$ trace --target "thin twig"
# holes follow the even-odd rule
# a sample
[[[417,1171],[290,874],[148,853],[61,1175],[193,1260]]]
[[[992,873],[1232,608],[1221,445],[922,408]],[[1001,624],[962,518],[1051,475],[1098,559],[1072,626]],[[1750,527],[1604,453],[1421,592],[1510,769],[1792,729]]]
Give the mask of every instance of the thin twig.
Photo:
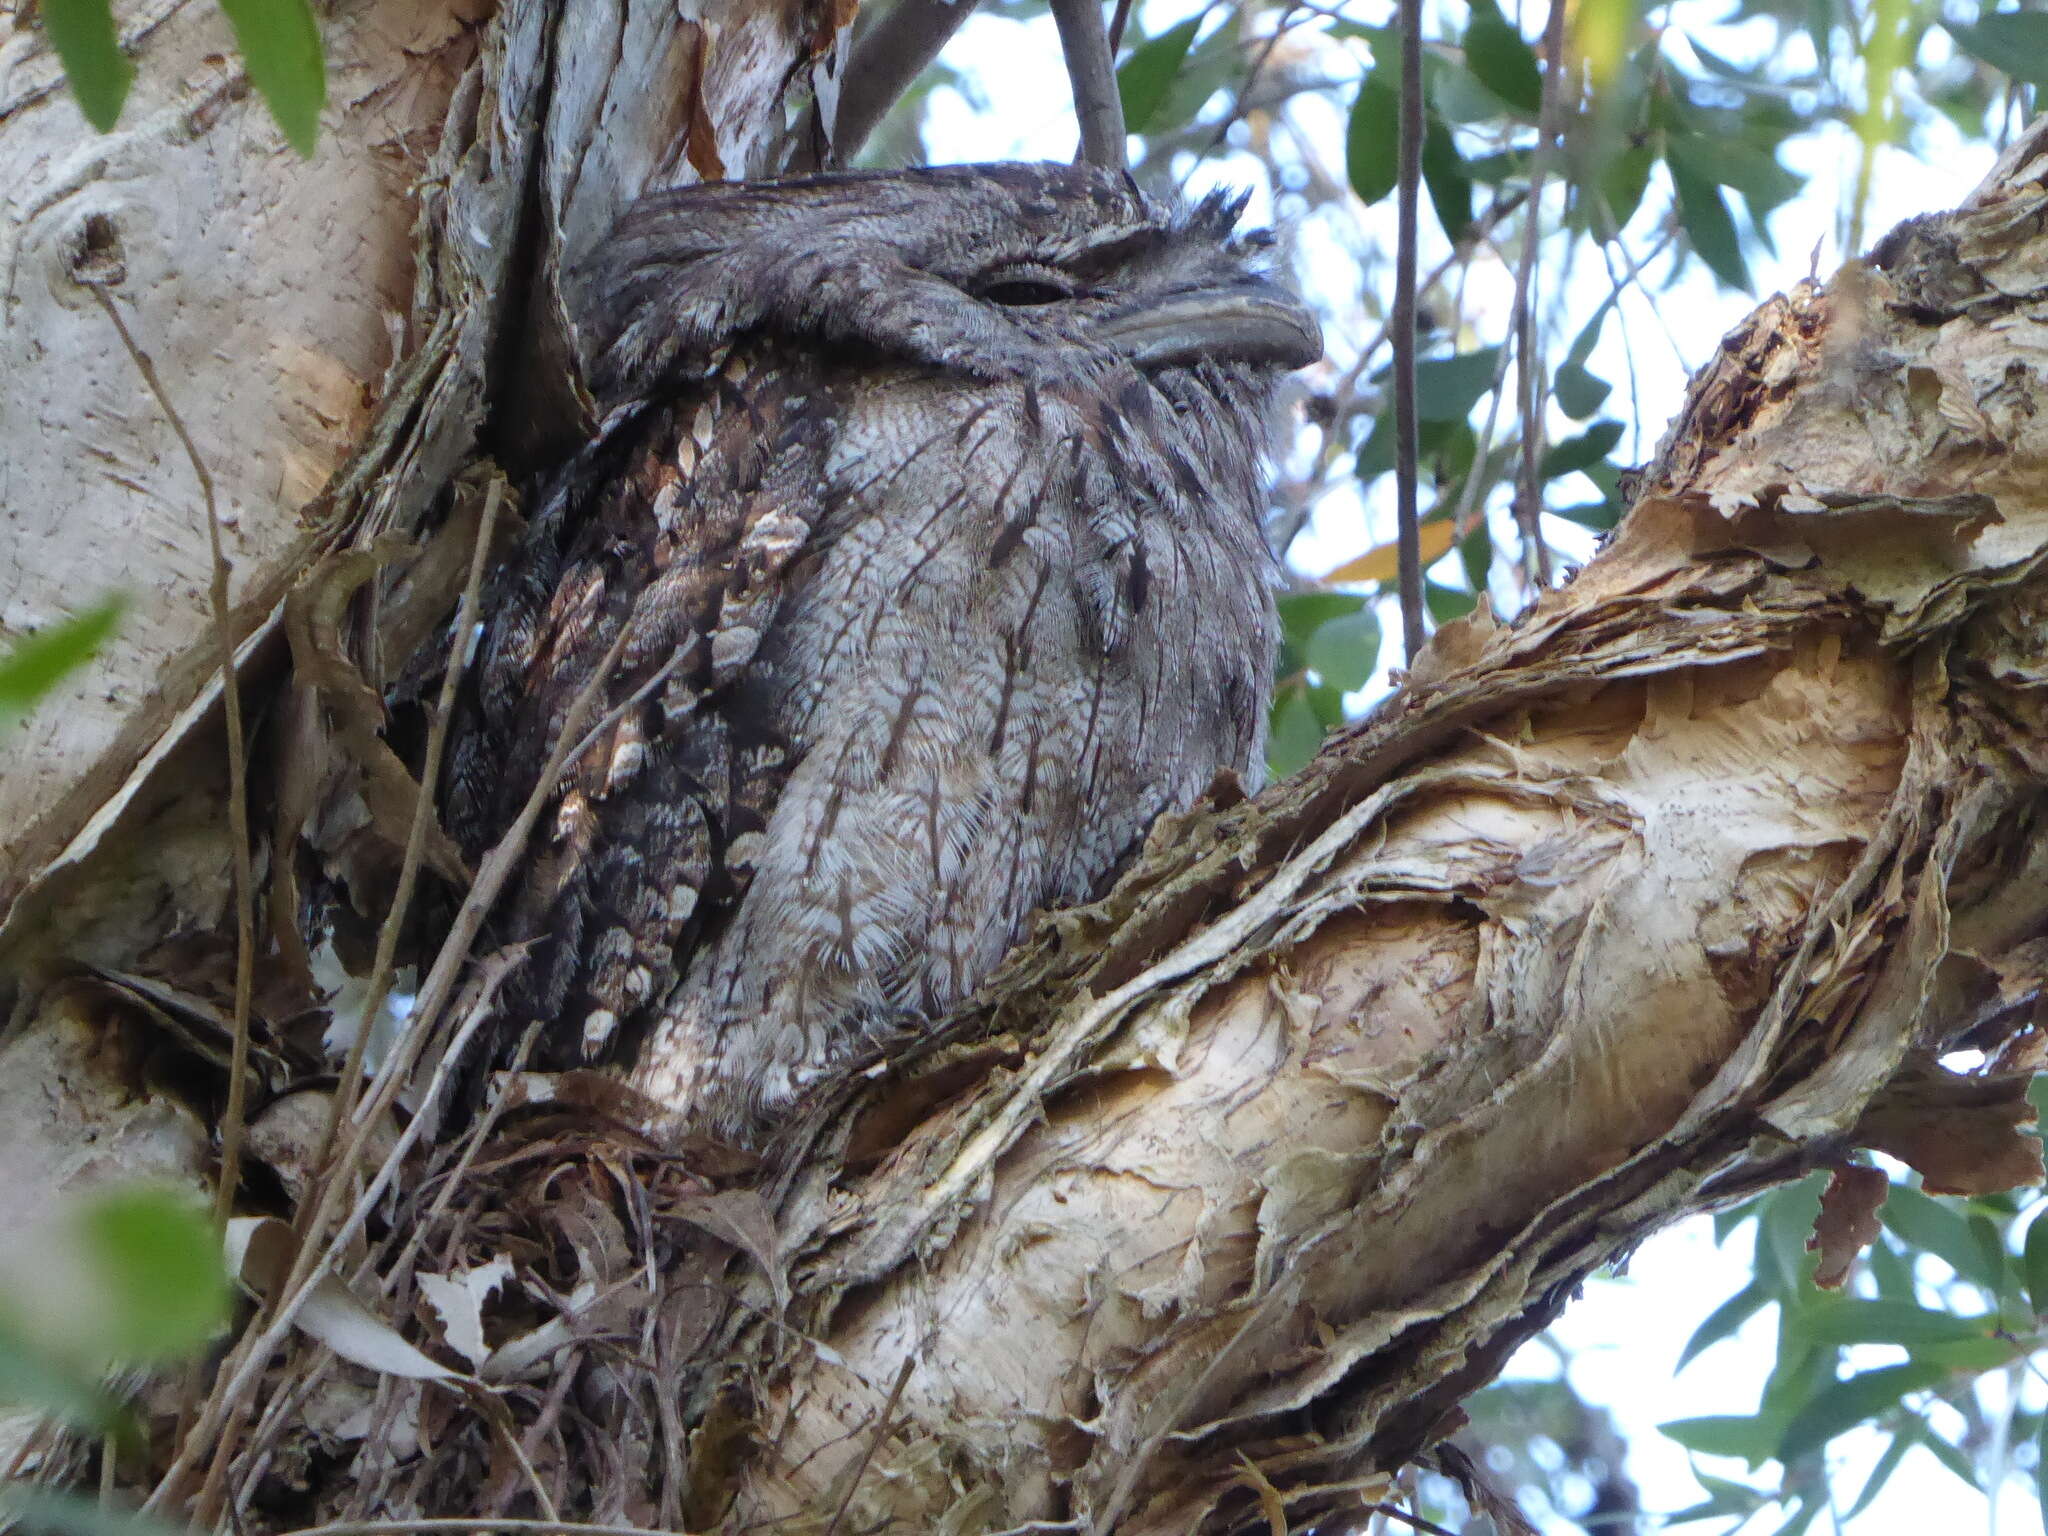
[[[915,80],[932,64],[946,43],[976,8],[976,0],[900,0],[855,40],[845,65],[834,119],[827,135],[815,99],[806,114],[787,168],[794,173],[850,165],[877,126]]]
[[[1109,25],[1107,39],[1112,60],[1120,49],[1133,5],[1133,0],[1117,0]]]
[[[1398,1506],[1384,1503],[1378,1503],[1368,1506],[1373,1514],[1399,1521],[1428,1536],[1457,1536],[1454,1532],[1425,1518],[1402,1509]]]
[[[581,1523],[510,1517],[465,1516],[457,1518],[424,1518],[412,1520],[372,1520],[335,1522],[284,1533],[284,1536],[410,1536],[414,1533],[447,1533],[451,1536],[482,1530],[520,1533],[524,1536],[674,1536],[674,1533],[629,1525]]]
[[[1361,348],[1353,362],[1330,391],[1330,416],[1314,467],[1306,477],[1308,488],[1300,514],[1291,522],[1276,523],[1274,534],[1275,548],[1284,552],[1298,534],[1319,499],[1330,491],[1328,483],[1339,451],[1349,446],[1347,424],[1360,412],[1362,399],[1361,383],[1380,349],[1389,343],[1394,328],[1391,316]],[[1499,197],[1473,222],[1471,239],[1482,239],[1491,229],[1520,206],[1526,194],[1518,188]],[[1468,257],[1462,247],[1445,256],[1417,285],[1418,299],[1435,288],[1452,268]],[[1462,304],[1454,307],[1454,314],[1462,310]]]
[[[223,1407],[211,1416],[224,1425],[232,1411],[239,1411],[254,1378],[287,1335],[302,1307],[332,1270],[346,1242],[377,1205],[428,1122],[429,1115],[461,1061],[468,1044],[495,1009],[495,990],[513,966],[506,958],[494,966],[486,965],[473,1002],[423,1090],[417,1113],[405,1124],[373,1178],[318,1255],[275,1294],[268,1324],[247,1353],[240,1356],[237,1372],[216,1399]],[[210,1446],[213,1457],[196,1506],[194,1524],[209,1528],[234,1448],[230,1436],[214,1441],[204,1414],[193,1435],[193,1446]],[[183,1450],[157,1491],[171,1487],[171,1476],[191,1466]],[[328,1192],[338,1187],[339,1180],[328,1179],[324,1187]],[[301,1247],[299,1259],[305,1261],[308,1249]],[[155,1493],[144,1509],[156,1503]]]
[[[1127,167],[1126,135],[1120,94],[1099,0],[1052,0],[1052,9],[1058,30],[1080,132],[1079,161],[1121,171]]]
[[[1272,29],[1261,41],[1260,51],[1251,61],[1243,81],[1234,94],[1228,111],[1211,133],[1207,144],[1196,156],[1197,166],[1225,144],[1230,130],[1244,115],[1247,101],[1283,37],[1295,23],[1295,15],[1306,8],[1296,0],[1291,1],[1276,21]],[[1190,167],[1189,178],[1193,175],[1194,167]]]
[[[450,652],[429,733],[416,801],[395,893],[380,930],[368,992],[331,1106],[315,1167],[325,1168],[341,1127],[353,1111],[360,1093],[363,1061],[374,1026],[391,988],[398,942],[410,908],[427,833],[435,821],[434,800],[455,701],[472,646],[483,575],[503,494],[503,481],[494,475],[488,486],[453,633]]]
[[[222,1432],[226,1421],[290,1326],[291,1320],[348,1235],[351,1226],[345,1222],[323,1246],[318,1240],[340,1199],[340,1170],[357,1167],[364,1142],[396,1095],[442,1007],[447,1003],[485,916],[520,858],[542,807],[552,795],[564,763],[587,747],[596,734],[577,736],[622,653],[632,630],[623,625],[618,637],[570,706],[547,762],[514,823],[486,855],[409,1015],[407,1047],[386,1061],[368,1099],[359,1107],[356,1128],[347,1151],[322,1179],[313,1218],[304,1228],[290,1278],[272,1295],[270,1319],[260,1331],[252,1325],[222,1368],[219,1386],[144,1508],[159,1509],[178,1497],[198,1458],[209,1449],[217,1458],[231,1450]]]
[[[222,688],[228,751],[230,831],[232,840],[237,932],[232,1048],[227,1099],[220,1122],[221,1152],[212,1218],[217,1228],[225,1226],[239,1182],[239,1167],[244,1129],[252,1005],[254,944],[253,863],[248,820],[245,735],[235,674],[236,641],[230,602],[231,568],[222,546],[214,482],[198,447],[172,403],[148,355],[138,345],[102,282],[87,281],[84,285],[106,313],[143,380],[183,448],[202,492],[211,563],[210,601]]]
[[[850,1473],[846,1490],[822,1536],[836,1536],[850,1507],[859,1485],[876,1451],[889,1432],[902,1393],[914,1369],[915,1355],[906,1354],[879,1418],[859,1461]]]
[[[1531,159],[1527,227],[1517,275],[1514,305],[1519,404],[1522,417],[1521,463],[1514,512],[1523,537],[1526,579],[1539,591],[1551,585],[1551,568],[1540,525],[1542,486],[1539,474],[1546,392],[1539,374],[1533,282],[1536,257],[1541,238],[1542,192],[1554,144],[1559,135],[1564,82],[1568,69],[1564,40],[1567,0],[1551,0],[1545,31],[1546,55],[1536,145]]]
[[[1419,529],[1419,465],[1416,378],[1417,322],[1417,277],[1423,112],[1421,30],[1421,0],[1399,0],[1401,70],[1398,136],[1398,225],[1394,308],[1391,323],[1394,362],[1397,554],[1398,584],[1403,623],[1404,661],[1412,667],[1425,642],[1423,581]]]

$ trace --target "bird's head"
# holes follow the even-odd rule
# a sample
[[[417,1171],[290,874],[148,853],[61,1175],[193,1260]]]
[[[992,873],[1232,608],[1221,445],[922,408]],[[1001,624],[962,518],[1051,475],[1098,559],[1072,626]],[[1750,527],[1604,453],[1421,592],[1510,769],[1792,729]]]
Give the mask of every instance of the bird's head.
[[[1191,205],[1148,196],[1129,177],[1093,167],[1003,164],[833,175],[779,182],[711,184],[653,195],[634,208],[583,276],[591,372],[602,397],[612,401],[646,394],[707,361],[713,348],[751,333],[821,347],[839,347],[976,378],[1055,379],[1072,371],[1130,366],[1149,374],[1216,363],[1268,375],[1307,365],[1322,354],[1314,315],[1266,271],[1267,238],[1234,233],[1243,200],[1214,196]]]

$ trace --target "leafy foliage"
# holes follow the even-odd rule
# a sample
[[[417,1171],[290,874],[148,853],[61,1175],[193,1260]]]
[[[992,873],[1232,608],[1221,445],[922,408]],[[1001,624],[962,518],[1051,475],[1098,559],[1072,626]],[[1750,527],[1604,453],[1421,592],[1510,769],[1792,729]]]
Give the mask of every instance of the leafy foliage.
[[[325,102],[325,73],[317,23],[308,0],[220,0],[252,82],[293,149],[309,157],[316,146],[319,114]],[[109,0],[40,0],[44,27],[83,113],[95,129],[106,133],[114,128],[133,82],[134,70],[117,35]]]
[[[1880,1211],[1884,1231],[1839,1292],[1814,1285],[1808,1239],[1822,1175],[1727,1212],[1716,1222],[1723,1239],[1747,1230],[1756,1244],[1754,1278],[1699,1325],[1684,1350],[1683,1365],[1719,1345],[1753,1317],[1776,1312],[1776,1360],[1752,1415],[1681,1418],[1663,1425],[1664,1433],[1698,1457],[1740,1459],[1753,1476],[1736,1480],[1695,1468],[1711,1497],[1676,1520],[1750,1515],[1775,1505],[1787,1524],[1814,1519],[1829,1506],[1829,1447],[1851,1432],[1884,1436],[1884,1449],[1842,1519],[1869,1508],[1910,1453],[1920,1449],[1972,1488],[1990,1492],[2026,1462],[2040,1476],[2041,1413],[2023,1407],[2019,1387],[2048,1338],[2048,1316],[2032,1298],[2036,1273],[2048,1290],[2048,1232],[2041,1219],[2048,1202],[2001,1197],[1968,1201],[1934,1199],[1904,1180],[1894,1180]],[[1781,1469],[1775,1484],[1753,1477],[1772,1463]]]
[[[110,598],[17,643],[0,655],[0,725],[27,711],[67,675],[86,664],[115,631],[124,605],[120,598]]]
[[[22,1407],[107,1441],[106,1455],[139,1442],[140,1432],[125,1407],[102,1382],[114,1368],[164,1364],[192,1357],[207,1345],[226,1323],[228,1290],[217,1234],[201,1209],[182,1191],[146,1185],[119,1185],[73,1200],[57,1212],[51,1226],[7,1256],[0,1281],[0,1411]],[[0,1518],[61,1536],[168,1536],[175,1526],[53,1489],[0,1480]]]

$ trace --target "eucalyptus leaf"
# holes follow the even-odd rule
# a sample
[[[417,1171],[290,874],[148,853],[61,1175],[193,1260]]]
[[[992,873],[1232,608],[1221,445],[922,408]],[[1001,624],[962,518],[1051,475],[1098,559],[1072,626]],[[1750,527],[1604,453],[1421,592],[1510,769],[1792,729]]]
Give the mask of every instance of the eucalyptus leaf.
[[[1354,612],[1328,620],[1315,630],[1306,647],[1307,664],[1324,683],[1347,693],[1364,687],[1376,669],[1382,634],[1376,612],[1363,605]]]
[[[96,130],[110,131],[116,123],[133,79],[134,67],[120,49],[109,0],[41,0],[43,26],[83,114]]]
[[[1743,1458],[1753,1466],[1768,1460],[1774,1452],[1779,1436],[1776,1426],[1754,1416],[1705,1416],[1667,1422],[1659,1425],[1661,1432],[1686,1449],[1695,1453]]]
[[[1749,292],[1751,284],[1734,223],[1718,186],[1685,168],[1675,157],[1667,160],[1676,195],[1680,222],[1694,250],[1722,283],[1740,291]]]
[[[20,641],[0,656],[0,721],[27,710],[71,672],[86,664],[113,633],[126,603],[113,597]]]
[[[1618,443],[1625,429],[1621,421],[1603,420],[1594,423],[1582,433],[1554,445],[1544,454],[1539,473],[1545,480],[1580,471],[1605,459]]]
[[[1422,360],[1416,366],[1417,414],[1425,422],[1461,421],[1492,387],[1501,349],[1488,347],[1448,357]]]
[[[1362,82],[1349,115],[1346,140],[1346,163],[1348,179],[1355,193],[1365,204],[1375,204],[1395,189],[1398,179],[1398,101],[1396,89],[1389,83],[1390,73],[1377,68]]]
[[[1734,1334],[1747,1320],[1771,1302],[1771,1297],[1764,1289],[1752,1282],[1722,1303],[1696,1328],[1684,1346],[1673,1372],[1681,1371],[1695,1358],[1709,1348]]]
[[[1472,184],[1449,130],[1441,119],[1431,113],[1426,120],[1421,156],[1421,174],[1433,208],[1446,237],[1454,242],[1463,236],[1473,217],[1473,197]]]
[[[1321,742],[1323,729],[1307,697],[1305,688],[1298,684],[1283,691],[1271,711],[1267,749],[1267,761],[1270,774],[1276,779],[1287,777],[1306,765],[1313,757]]]
[[[1974,24],[1947,21],[1942,22],[1958,46],[1971,55],[2020,81],[2048,89],[2048,13],[2029,10],[2010,10],[1981,15]]]
[[[1542,91],[1541,73],[1533,50],[1503,15],[1495,0],[1473,0],[1470,19],[1464,35],[1465,63],[1475,77],[1493,93],[1526,118],[1534,119],[1540,111]]]
[[[1843,1432],[1897,1407],[1905,1397],[1941,1385],[1951,1374],[1946,1367],[1930,1362],[1915,1361],[1866,1371],[1838,1381],[1821,1391],[1788,1423],[1777,1451],[1778,1459],[1789,1462],[1818,1449]]]
[[[1134,48],[1116,75],[1128,133],[1149,132],[1153,118],[1165,102],[1200,27],[1202,16],[1198,14]]]
[[[153,1186],[120,1186],[101,1192],[82,1204],[75,1217],[82,1248],[95,1264],[99,1283],[110,1304],[105,1321],[110,1356],[124,1361],[145,1362],[189,1356],[207,1343],[226,1321],[229,1291],[217,1236],[204,1211],[178,1191]]]
[[[220,0],[242,52],[250,79],[293,149],[310,158],[317,143],[319,115],[325,104],[324,64],[317,21],[307,0]]]

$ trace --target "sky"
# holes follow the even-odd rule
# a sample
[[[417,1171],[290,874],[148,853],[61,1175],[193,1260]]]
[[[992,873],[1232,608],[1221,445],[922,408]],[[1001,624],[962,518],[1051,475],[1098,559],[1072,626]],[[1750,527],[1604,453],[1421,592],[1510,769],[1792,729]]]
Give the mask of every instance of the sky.
[[[1626,1275],[1594,1280],[1553,1330],[1570,1355],[1573,1384],[1585,1400],[1608,1407],[1629,1443],[1628,1467],[1650,1511],[1675,1512],[1703,1498],[1685,1452],[1654,1429],[1674,1417],[1751,1413],[1775,1351],[1775,1311],[1769,1309],[1674,1376],[1678,1354],[1697,1324],[1750,1278],[1750,1238],[1743,1228],[1718,1248],[1706,1217],[1659,1234],[1633,1257]],[[1622,451],[1644,459],[1683,397],[1686,378],[1762,297],[1841,262],[1837,209],[1859,151],[1845,129],[1801,143],[1787,165],[1813,181],[1771,221],[1779,250],[1752,255],[1756,297],[1720,288],[1698,263],[1654,304],[1633,290],[1621,301],[1622,327],[1609,323],[1590,365],[1608,379],[1636,378],[1642,435],[1623,442]],[[1047,17],[1023,24],[981,14],[968,22],[942,57],[971,80],[971,93],[935,91],[926,118],[926,140],[937,160],[1064,159],[1072,156],[1075,135],[1056,35]],[[1851,1531],[2027,1533],[2042,1529],[2035,1501],[2011,1484],[1994,1510],[1923,1450],[1914,1450]],[[1898,150],[1881,150],[1867,230],[1872,239],[1899,220],[1958,202],[1992,165],[1993,152],[1942,123],[1933,129],[1926,162]],[[1393,536],[1386,509],[1352,498],[1322,512],[1289,554],[1296,569],[1312,575]],[[1316,256],[1325,237],[1313,228],[1282,229],[1303,250],[1309,294],[1342,311],[1341,284],[1357,280],[1349,264]],[[1838,1438],[1830,1453],[1838,1490],[1850,1500],[1888,1442],[1874,1430]],[[1295,110],[1313,153],[1341,170],[1344,126],[1342,101]],[[1718,27],[1701,33],[1724,58],[1744,59],[1770,40],[1759,28]],[[1468,288],[1468,302],[1499,317],[1510,303],[1512,278],[1501,268]],[[1510,1365],[1509,1376],[1554,1376],[1557,1354],[1532,1343]],[[1142,15],[1152,33],[1199,8],[1183,0],[1153,0]],[[1234,181],[1231,157],[1213,156],[1189,181],[1190,192]],[[1681,0],[1666,14],[1705,27],[1725,8]],[[1385,690],[1393,646],[1384,646],[1380,673],[1352,701],[1361,706]],[[1366,225],[1392,249],[1391,209],[1365,214]],[[1572,307],[1583,314],[1608,290],[1605,273],[1581,273],[1593,300]],[[1341,366],[1360,339],[1333,331],[1330,353]],[[1271,202],[1258,195],[1247,212],[1253,223],[1272,220]],[[1701,1464],[1721,1476],[1747,1480],[1741,1463]],[[1677,1528],[1718,1533],[1726,1521]],[[1568,1521],[1544,1520],[1550,1531],[1577,1531]],[[1748,1528],[1765,1536],[1776,1524],[1768,1517]],[[1397,634],[1399,621],[1387,613],[1382,628]],[[1359,5],[1360,20],[1387,19]]]

